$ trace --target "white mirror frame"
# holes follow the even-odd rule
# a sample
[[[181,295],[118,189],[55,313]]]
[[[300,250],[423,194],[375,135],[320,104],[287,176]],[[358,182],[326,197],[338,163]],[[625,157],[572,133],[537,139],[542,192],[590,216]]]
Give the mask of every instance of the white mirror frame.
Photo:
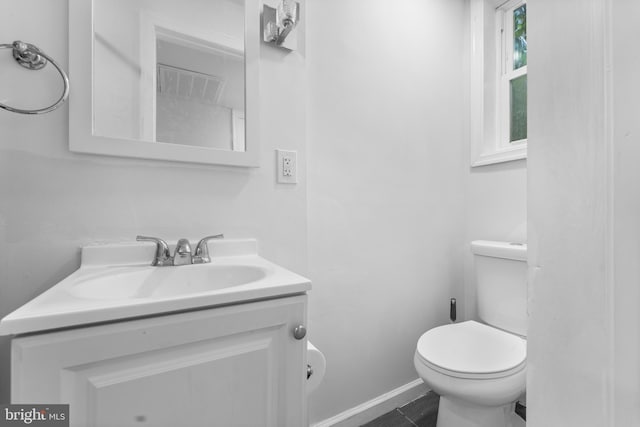
[[[260,0],[245,0],[245,113],[246,117],[245,140],[245,151],[235,151],[176,144],[117,138],[94,135],[93,110],[93,67],[94,51],[93,0],[69,0],[69,71],[72,87],[69,99],[69,149],[74,152],[113,156],[195,163],[251,167],[258,167],[260,151],[259,142],[260,131],[259,114],[260,5]]]

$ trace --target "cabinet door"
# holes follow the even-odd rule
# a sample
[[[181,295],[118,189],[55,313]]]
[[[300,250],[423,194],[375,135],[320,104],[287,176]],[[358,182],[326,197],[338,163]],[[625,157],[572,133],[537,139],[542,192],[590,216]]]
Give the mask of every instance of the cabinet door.
[[[306,426],[306,340],[295,340],[292,329],[306,320],[306,295],[136,320],[17,338],[12,342],[12,402],[17,403],[69,403],[71,426],[139,427],[150,426],[291,427]]]

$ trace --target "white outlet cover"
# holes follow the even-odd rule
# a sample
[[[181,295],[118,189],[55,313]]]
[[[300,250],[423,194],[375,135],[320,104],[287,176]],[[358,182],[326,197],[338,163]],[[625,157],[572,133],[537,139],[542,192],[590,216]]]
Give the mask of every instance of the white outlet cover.
[[[278,183],[289,184],[297,184],[297,151],[283,150],[277,149],[276,152],[277,156],[276,173]]]

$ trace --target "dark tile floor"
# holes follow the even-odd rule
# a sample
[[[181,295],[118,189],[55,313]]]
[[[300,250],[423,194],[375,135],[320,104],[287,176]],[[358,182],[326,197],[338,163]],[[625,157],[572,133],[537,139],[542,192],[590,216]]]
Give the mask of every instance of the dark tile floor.
[[[437,419],[439,396],[432,391],[399,408],[397,408],[366,424],[360,427],[435,427]]]

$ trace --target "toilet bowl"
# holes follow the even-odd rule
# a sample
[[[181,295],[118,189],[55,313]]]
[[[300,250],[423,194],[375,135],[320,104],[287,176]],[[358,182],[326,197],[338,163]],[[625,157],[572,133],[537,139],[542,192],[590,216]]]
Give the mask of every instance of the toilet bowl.
[[[436,427],[512,427],[521,426],[525,423],[514,414],[514,403],[525,392],[526,380],[526,266],[526,246],[500,242],[474,241],[471,246],[474,253],[479,316],[485,323],[468,321],[441,326],[428,330],[418,340],[414,357],[414,365],[419,375],[428,386],[441,396]]]
[[[513,403],[525,390],[526,378],[526,341],[522,338],[474,321],[468,321],[434,328],[422,335],[418,342],[414,358],[414,362],[417,372],[427,385],[441,396],[437,427],[460,427],[504,427],[511,426]]]

